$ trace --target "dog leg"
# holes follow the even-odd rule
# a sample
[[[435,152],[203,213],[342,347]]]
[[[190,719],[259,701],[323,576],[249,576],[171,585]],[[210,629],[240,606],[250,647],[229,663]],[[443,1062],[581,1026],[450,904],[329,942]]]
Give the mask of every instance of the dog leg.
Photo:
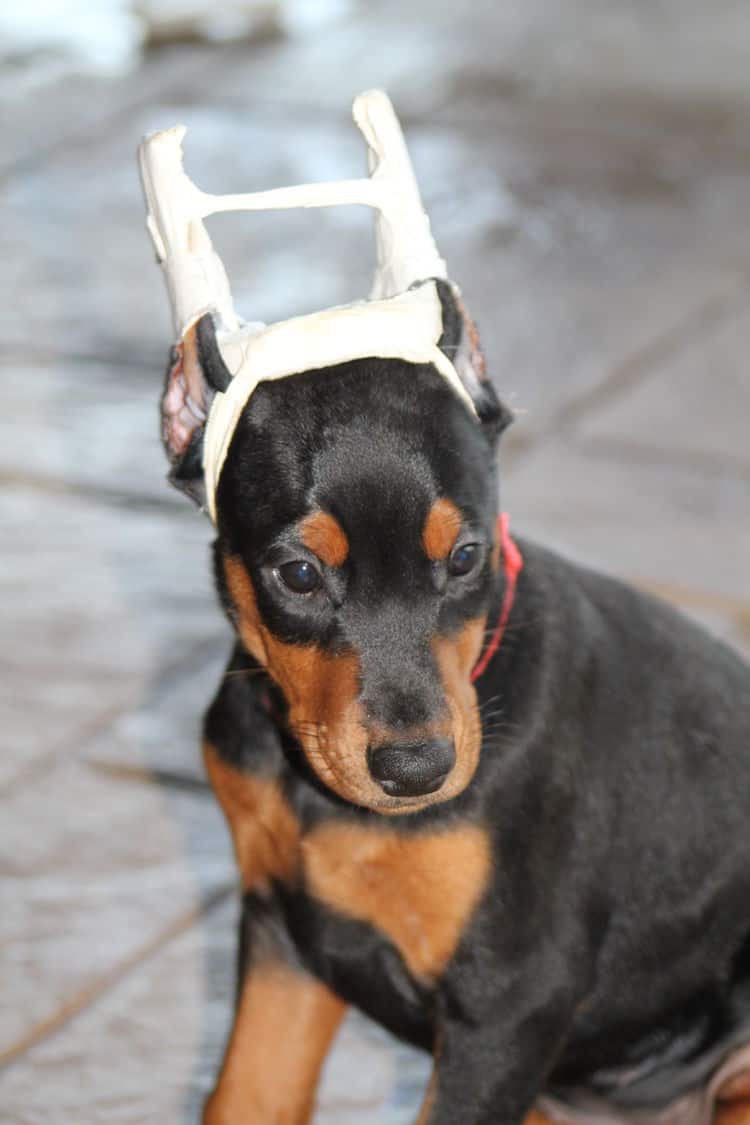
[[[203,1125],[306,1125],[310,1118],[320,1069],[347,1006],[296,962],[274,904],[250,894],[245,899],[241,939],[240,987],[235,1021],[217,1084],[204,1109]]]
[[[725,1064],[715,1082],[718,1087],[714,1118],[714,1125],[750,1125],[750,1052],[747,1046],[739,1049]]]
[[[345,1004],[302,967],[287,929],[274,885],[293,881],[297,862],[298,828],[293,814],[272,777],[255,775],[233,764],[212,745],[204,745],[207,773],[228,821],[245,890],[239,943],[238,994],[234,1025],[216,1087],[204,1110],[203,1125],[304,1125],[310,1118],[320,1068],[345,1010]],[[261,716],[255,733],[257,742],[262,737]]]
[[[419,1121],[421,1125],[480,1125],[543,1125],[544,1117],[533,1108],[541,1087],[571,1027],[580,997],[586,994],[588,976],[587,963],[563,958],[555,964],[547,962],[543,990],[539,985],[540,972],[539,957],[531,957],[491,989],[481,984],[491,978],[472,963],[472,977],[467,976],[465,963],[458,962],[442,980],[438,1000],[435,1072]]]
[[[547,1067],[544,1063],[538,1068],[533,1065],[535,1058],[549,1059],[547,1044],[526,1044],[518,1050],[511,1041],[475,1029],[469,1034],[463,1033],[459,1043],[452,1044],[448,1034],[444,1054],[436,1068],[418,1119],[419,1125],[513,1125],[545,1125],[545,1120],[532,1108],[540,1079]]]
[[[437,1083],[437,1071],[433,1070],[416,1125],[426,1125],[434,1103]],[[551,1118],[546,1117],[542,1112],[534,1108],[524,1118],[523,1125],[557,1125]],[[736,1125],[733,1121],[719,1124],[722,1125]],[[745,1125],[745,1121],[737,1124]]]
[[[437,1085],[437,1070],[434,1066],[430,1079],[422,1104],[416,1125],[427,1125],[434,1103]]]

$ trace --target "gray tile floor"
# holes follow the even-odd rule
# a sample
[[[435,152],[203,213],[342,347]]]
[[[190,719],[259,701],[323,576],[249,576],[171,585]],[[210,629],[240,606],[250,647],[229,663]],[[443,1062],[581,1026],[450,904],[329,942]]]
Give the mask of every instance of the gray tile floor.
[[[745,78],[750,16],[744,4],[683,0],[646,6],[571,0],[561,5],[478,0],[462,15],[458,4],[364,3],[314,37],[247,46],[167,48],[149,55],[138,72],[117,80],[71,77],[4,105],[0,255],[2,609],[2,853],[0,1077],[3,1120],[15,1123],[194,1123],[221,1049],[230,1011],[235,883],[225,826],[202,787],[196,740],[200,714],[215,685],[227,639],[208,578],[209,527],[166,484],[154,413],[169,336],[166,299],[146,239],[133,151],[142,132],[183,120],[189,127],[187,167],[207,189],[256,188],[359,173],[363,154],[347,113],[354,92],[385,84],[402,116],[438,241],[480,322],[493,378],[519,414],[503,455],[503,497],[517,529],[661,593],[750,653],[750,223],[750,89]],[[346,212],[217,219],[212,229],[227,263],[240,309],[268,320],[358,296],[367,289],[370,237],[367,216]],[[322,1125],[413,1121],[428,1064],[355,1017],[345,1027],[324,1078],[316,1120]]]

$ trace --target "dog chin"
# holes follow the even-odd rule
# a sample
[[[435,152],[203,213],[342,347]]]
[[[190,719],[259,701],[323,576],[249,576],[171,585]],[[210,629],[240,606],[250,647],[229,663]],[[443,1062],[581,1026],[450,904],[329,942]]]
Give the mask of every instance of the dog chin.
[[[375,784],[367,785],[365,789],[358,787],[336,787],[337,794],[354,804],[384,816],[404,816],[416,813],[453,799],[462,793],[473,776],[473,770],[471,776],[464,779],[449,777],[441,788],[433,793],[411,796],[389,796],[381,791]]]
[[[395,816],[412,814],[447,801],[458,795],[463,789],[449,792],[441,790],[434,793],[411,797],[389,797],[385,794],[376,802],[365,806],[385,816]]]
[[[369,774],[364,763],[364,750],[361,757],[334,753],[322,756],[316,747],[308,747],[303,739],[303,748],[310,768],[324,786],[339,797],[352,804],[384,816],[406,816],[449,801],[463,793],[474,777],[479,762],[481,742],[478,737],[476,742],[467,740],[460,746],[456,764],[439,789],[433,792],[410,796],[387,795]]]

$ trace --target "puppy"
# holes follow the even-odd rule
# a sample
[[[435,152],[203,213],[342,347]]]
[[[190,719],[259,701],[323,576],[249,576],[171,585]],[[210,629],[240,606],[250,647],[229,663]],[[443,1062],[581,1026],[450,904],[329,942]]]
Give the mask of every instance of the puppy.
[[[204,1125],[299,1125],[310,1120],[319,1070],[347,1006],[355,1005],[396,1035],[433,1053],[434,1071],[418,1121],[425,1125],[517,1125],[530,1113],[566,1122],[708,1125],[750,1124],[750,672],[737,656],[661,603],[499,531],[496,446],[510,416],[483,377],[471,386],[475,418],[431,365],[367,357],[259,385],[242,411],[216,489],[215,573],[221,602],[236,632],[235,650],[205,721],[205,765],[232,832],[243,888],[238,999],[235,1023],[217,1085],[205,1109]],[[165,433],[174,482],[203,504],[202,419],[213,395],[231,382],[207,315],[173,355],[164,403]],[[439,283],[445,329],[439,346],[450,358],[478,343],[451,287]]]

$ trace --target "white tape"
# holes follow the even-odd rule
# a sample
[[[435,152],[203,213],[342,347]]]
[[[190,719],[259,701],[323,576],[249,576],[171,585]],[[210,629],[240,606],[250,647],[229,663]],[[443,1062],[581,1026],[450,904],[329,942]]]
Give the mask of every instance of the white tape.
[[[215,394],[204,435],[203,460],[209,515],[216,522],[215,496],[222,468],[241,413],[259,383],[354,360],[374,357],[397,358],[413,363],[434,365],[462,399],[470,412],[474,413],[473,404],[454,367],[437,345],[443,330],[441,305],[434,282],[395,297],[344,306],[281,322],[243,339],[239,333],[231,346],[225,346],[229,369],[234,375],[226,393]]]
[[[400,126],[387,95],[376,89],[354,99],[353,117],[368,143],[370,178],[296,186],[249,194],[215,195],[202,192],[187,176],[182,165],[183,125],[146,137],[138,150],[148,213],[147,226],[165,276],[177,340],[206,312],[214,316],[217,344],[233,379],[227,393],[215,395],[204,436],[204,464],[209,514],[216,520],[215,492],[238,417],[259,382],[361,358],[381,357],[433,364],[474,414],[473,403],[451,361],[436,347],[443,330],[441,305],[435,284],[413,285],[448,276],[445,263],[438,253],[422,203]],[[264,329],[243,323],[234,309],[227,277],[203,222],[208,215],[226,211],[329,206],[359,203],[375,209],[376,265],[370,300],[288,320]]]

